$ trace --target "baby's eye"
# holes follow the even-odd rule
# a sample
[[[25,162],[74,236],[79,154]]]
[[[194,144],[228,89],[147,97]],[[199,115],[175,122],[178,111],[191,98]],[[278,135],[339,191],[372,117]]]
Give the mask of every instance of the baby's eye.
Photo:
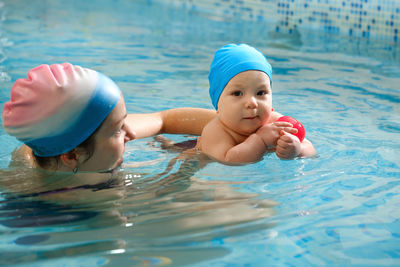
[[[240,91],[234,91],[232,94],[232,95],[237,96],[241,96],[244,94]]]
[[[258,96],[262,96],[268,93],[266,92],[268,91],[262,90],[258,91],[257,94]]]

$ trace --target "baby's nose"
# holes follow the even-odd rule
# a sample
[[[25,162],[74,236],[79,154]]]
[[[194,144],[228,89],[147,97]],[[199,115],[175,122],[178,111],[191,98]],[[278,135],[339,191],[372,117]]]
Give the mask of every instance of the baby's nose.
[[[249,97],[246,102],[246,107],[249,108],[255,108],[259,105],[257,105],[257,101],[255,97]]]

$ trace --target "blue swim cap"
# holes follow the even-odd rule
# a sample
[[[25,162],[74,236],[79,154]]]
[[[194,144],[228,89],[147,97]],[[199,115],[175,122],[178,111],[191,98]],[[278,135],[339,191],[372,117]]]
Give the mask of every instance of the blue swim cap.
[[[213,106],[217,109],[217,105],[221,94],[228,82],[236,75],[242,72],[250,70],[256,70],[264,72],[268,75],[272,87],[272,68],[263,54],[256,49],[246,44],[228,44],[217,50],[210,68],[209,77],[209,86],[210,84],[209,92]]]

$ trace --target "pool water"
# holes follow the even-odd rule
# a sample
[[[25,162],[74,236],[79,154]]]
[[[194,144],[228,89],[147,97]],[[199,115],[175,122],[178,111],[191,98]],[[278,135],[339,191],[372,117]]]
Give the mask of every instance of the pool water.
[[[9,99],[9,90],[16,79],[24,77],[29,69],[43,63],[69,62],[98,70],[113,78],[122,90],[130,113],[152,112],[170,108],[186,106],[212,108],[208,95],[208,69],[216,49],[227,43],[248,43],[256,47],[268,57],[273,67],[273,99],[275,110],[295,117],[305,125],[307,138],[312,141],[318,152],[318,157],[284,161],[271,154],[259,162],[243,166],[229,166],[207,161],[200,155],[177,159],[181,152],[165,149],[154,137],[127,143],[125,166],[113,181],[74,187],[70,177],[55,174],[52,180],[29,184],[32,172],[9,167],[12,151],[21,144],[0,129],[1,200],[0,205],[0,265],[41,266],[240,266],[399,266],[400,262],[400,140],[400,64],[394,51],[363,40],[343,38],[339,35],[315,37],[319,32],[286,35],[274,33],[274,24],[225,20],[153,1],[64,1],[42,1],[12,0],[0,4],[0,64],[1,104]],[[41,194],[12,195],[9,189],[14,186],[36,187]],[[176,142],[196,138],[183,135],[165,135]]]

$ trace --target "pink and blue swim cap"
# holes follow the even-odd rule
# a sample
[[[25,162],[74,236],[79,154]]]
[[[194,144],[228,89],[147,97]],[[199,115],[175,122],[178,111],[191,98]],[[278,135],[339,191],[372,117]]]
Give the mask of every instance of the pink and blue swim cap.
[[[96,71],[65,63],[64,64],[44,65],[39,66],[29,71],[26,79],[18,79],[14,84],[11,90],[11,100],[4,104],[2,116],[3,126],[6,132],[24,143],[32,149],[35,155],[45,157],[59,155],[70,151],[87,139],[100,125],[114,108],[121,96],[120,89],[111,79]]]
[[[242,72],[250,70],[256,70],[264,72],[268,75],[272,87],[272,67],[262,53],[256,49],[246,44],[228,44],[216,51],[210,68],[209,77],[209,86],[210,84],[209,92],[213,106],[218,110],[218,102],[221,94],[228,82],[236,75]]]

